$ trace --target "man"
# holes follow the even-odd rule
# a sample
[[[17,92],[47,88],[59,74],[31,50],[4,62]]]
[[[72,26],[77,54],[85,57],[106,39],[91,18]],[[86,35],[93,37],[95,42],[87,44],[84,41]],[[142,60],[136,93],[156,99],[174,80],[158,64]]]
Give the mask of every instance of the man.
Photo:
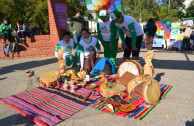
[[[21,43],[25,44],[26,42],[26,36],[30,35],[29,34],[28,32],[29,32],[27,25],[24,24],[23,21],[19,20],[17,22],[18,29],[17,33],[19,37],[20,41],[20,43]]]
[[[72,34],[73,32],[73,38],[77,45],[79,41],[81,36],[81,30],[84,26],[85,28],[85,21],[83,17],[81,17],[81,13],[78,9],[78,11],[76,11],[76,13],[75,17],[71,18],[71,21],[69,23],[69,29],[71,32]]]
[[[64,49],[63,58],[65,62],[66,66],[71,66],[72,64],[72,68],[73,68],[77,67],[77,63],[76,50],[77,45],[76,44],[73,39],[69,38],[71,37],[71,35],[69,31],[65,31],[63,34],[63,40],[62,40],[59,42],[58,43],[56,46],[55,53],[55,55],[58,59],[58,50],[60,49]]]
[[[104,57],[109,58],[113,63],[115,67],[116,65],[116,58],[118,46],[118,42],[119,38],[117,37],[119,37],[117,33],[117,29],[114,22],[113,22],[111,18],[109,18],[109,14],[108,14],[107,10],[101,10],[99,13],[99,19],[97,21],[97,28],[98,38],[101,42],[104,47]]]
[[[187,26],[185,30],[184,35],[182,46],[182,50],[184,51],[188,51],[189,49],[190,39],[190,35],[191,37],[192,31],[191,26]]]
[[[4,44],[6,44],[6,43],[7,38],[10,43],[11,41],[11,33],[13,29],[12,30],[11,24],[9,24],[7,19],[3,18],[3,22],[0,26],[0,35],[1,33],[4,41]]]
[[[114,10],[111,14],[110,17],[116,22],[115,26],[116,24],[119,34],[120,38],[121,38],[124,49],[124,59],[126,60],[130,59],[130,55],[132,51],[132,60],[138,60],[139,58],[139,54],[143,37],[143,33],[141,25],[132,17],[126,15],[122,15],[118,10]],[[126,34],[126,39],[124,38],[124,34]]]

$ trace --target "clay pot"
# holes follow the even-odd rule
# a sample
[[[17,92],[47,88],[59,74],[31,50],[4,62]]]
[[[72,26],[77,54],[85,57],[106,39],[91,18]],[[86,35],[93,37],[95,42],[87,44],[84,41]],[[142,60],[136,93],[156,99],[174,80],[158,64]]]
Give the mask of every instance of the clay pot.
[[[27,77],[32,77],[34,75],[34,71],[27,71],[26,74]]]

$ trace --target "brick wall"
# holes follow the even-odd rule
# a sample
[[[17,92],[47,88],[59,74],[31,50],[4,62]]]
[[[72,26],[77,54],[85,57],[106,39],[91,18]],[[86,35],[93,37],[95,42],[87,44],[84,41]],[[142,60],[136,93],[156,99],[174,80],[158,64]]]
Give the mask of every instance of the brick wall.
[[[19,58],[33,57],[46,56],[54,56],[55,51],[55,47],[58,42],[62,39],[62,35],[65,30],[66,32],[66,29],[58,29],[56,20],[55,9],[55,4],[58,3],[65,3],[65,0],[48,0],[48,7],[49,17],[50,31],[50,35],[38,35],[26,38],[26,45],[22,44],[19,44],[21,49],[21,51],[17,53],[11,53],[10,51],[8,56],[4,56],[3,51],[2,44],[3,46],[3,41],[0,37],[0,60],[12,59]]]

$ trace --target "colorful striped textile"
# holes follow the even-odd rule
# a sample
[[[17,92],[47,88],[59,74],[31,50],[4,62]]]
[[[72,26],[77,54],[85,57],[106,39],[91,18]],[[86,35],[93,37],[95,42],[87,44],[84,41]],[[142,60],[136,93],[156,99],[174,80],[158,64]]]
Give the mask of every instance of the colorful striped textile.
[[[129,104],[133,104],[137,106],[137,107],[134,111],[130,113],[126,113],[118,110],[117,108],[115,111],[116,112],[111,112],[110,110],[106,109],[105,105],[108,103],[104,102],[101,103],[97,100],[93,103],[88,106],[92,106],[90,107],[97,109],[103,111],[101,112],[110,113],[112,115],[121,116],[129,118],[131,118],[139,120],[143,119],[161,100],[165,97],[168,92],[172,87],[173,86],[169,85],[161,84],[161,97],[155,104],[150,107],[147,107],[147,105],[145,101],[144,102],[143,97],[139,97],[139,98],[135,100],[131,100],[130,99]]]
[[[78,89],[76,93],[72,93],[68,91],[60,90],[62,89],[50,88],[47,89],[39,87],[28,91],[25,91],[19,94],[7,97],[3,99],[0,99],[4,104],[16,110],[29,119],[39,125],[55,125],[75,114],[81,110],[88,106],[88,104],[93,102],[96,100],[97,96],[92,96],[88,99],[86,103],[83,103],[82,100],[85,96],[90,90],[84,89],[83,88],[79,90]]]
[[[55,6],[55,10],[57,21],[57,25],[59,29],[67,29],[68,28],[67,19],[67,11],[66,4],[58,3],[56,3]]]

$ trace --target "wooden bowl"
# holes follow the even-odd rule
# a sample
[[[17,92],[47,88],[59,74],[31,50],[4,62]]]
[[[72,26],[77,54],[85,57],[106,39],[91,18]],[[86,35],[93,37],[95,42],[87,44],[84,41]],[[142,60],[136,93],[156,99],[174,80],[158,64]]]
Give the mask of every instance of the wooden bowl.
[[[32,77],[34,75],[34,71],[27,71],[26,74],[27,77]]]

